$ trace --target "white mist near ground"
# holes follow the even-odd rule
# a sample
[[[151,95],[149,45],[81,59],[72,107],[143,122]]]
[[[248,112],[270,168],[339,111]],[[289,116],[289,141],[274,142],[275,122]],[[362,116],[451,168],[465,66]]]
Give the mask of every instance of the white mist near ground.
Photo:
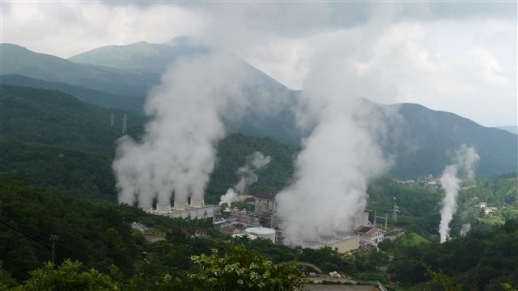
[[[247,76],[242,63],[237,63],[237,59],[216,53],[178,60],[162,77],[161,83],[152,89],[146,101],[145,112],[150,118],[141,139],[135,140],[126,136],[118,141],[116,157],[113,166],[119,192],[119,202],[132,204],[137,200],[139,207],[151,208],[153,199],[157,198],[159,205],[169,205],[173,193],[175,201],[187,203],[188,198],[203,200],[205,188],[215,164],[216,143],[224,137],[226,132],[222,120],[222,115],[235,116],[245,105],[243,98],[243,82]],[[232,111],[236,114],[227,114]]]
[[[476,164],[479,160],[479,157],[474,147],[463,144],[456,150],[453,158],[454,164],[446,166],[440,179],[441,185],[445,192],[445,196],[442,201],[443,207],[441,210],[441,219],[439,227],[440,241],[442,243],[446,241],[450,238],[450,229],[449,225],[457,208],[457,201],[458,191],[460,187],[459,171],[462,171],[468,179],[473,179],[475,175],[474,171]]]
[[[237,184],[236,184],[231,188],[229,188],[225,194],[221,196],[220,200],[219,205],[227,204],[229,205],[240,195],[245,194],[249,187],[253,184],[258,181],[258,175],[255,173],[269,164],[271,160],[271,156],[266,156],[260,152],[255,152],[247,157],[245,165],[237,170],[236,173],[240,178]]]

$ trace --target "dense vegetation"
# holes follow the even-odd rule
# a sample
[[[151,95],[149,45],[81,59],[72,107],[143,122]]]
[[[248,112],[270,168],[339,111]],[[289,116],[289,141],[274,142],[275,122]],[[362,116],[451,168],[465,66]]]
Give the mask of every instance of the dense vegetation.
[[[55,147],[4,140],[0,139],[0,172],[7,172],[16,173],[23,177],[32,184],[36,185],[56,188],[63,192],[79,197],[116,201],[115,179],[111,167],[111,159],[103,155],[90,153],[73,149],[61,147]]]
[[[473,290],[473,286],[478,290],[514,290],[505,288],[505,286],[512,286],[518,289],[518,243],[518,222],[509,220],[503,226],[483,231],[472,231],[465,237],[449,241],[443,244],[420,244],[404,247],[395,243],[388,243],[380,247],[394,255],[395,259],[390,270],[403,285],[412,286],[412,290],[435,290],[439,289],[435,281],[416,286],[431,279],[427,276],[426,267],[439,271],[451,278],[452,282],[461,290]]]
[[[111,110],[86,104],[72,96],[58,91],[36,89],[25,87],[7,86],[0,86],[0,109],[2,113],[0,117],[0,138],[7,138],[23,142],[74,148],[104,154],[110,156],[114,153],[115,140],[121,136],[122,120],[124,112],[120,110]],[[127,113],[131,125],[142,124],[143,118],[136,114]],[[113,127],[110,126],[112,112],[117,120]]]

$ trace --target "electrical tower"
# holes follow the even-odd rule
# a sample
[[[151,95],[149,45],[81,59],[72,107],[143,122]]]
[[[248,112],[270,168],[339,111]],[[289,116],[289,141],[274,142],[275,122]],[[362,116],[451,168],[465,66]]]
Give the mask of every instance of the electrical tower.
[[[58,242],[59,238],[57,235],[50,235],[50,238],[49,239],[52,243],[52,263],[54,266],[55,262],[55,244],[57,240]]]
[[[113,112],[111,115],[110,127],[114,127],[115,123],[115,119],[114,114]]]
[[[394,221],[397,221],[397,213],[400,212],[399,207],[396,202],[396,197],[394,197],[394,202],[393,213],[393,217]]]
[[[374,213],[374,225],[376,228],[377,224],[377,220],[380,219],[384,220],[384,225],[386,231],[388,227],[388,213],[385,214],[385,216],[378,216],[376,210]]]
[[[125,135],[127,134],[127,118],[126,114],[124,114],[123,121],[122,134]]]

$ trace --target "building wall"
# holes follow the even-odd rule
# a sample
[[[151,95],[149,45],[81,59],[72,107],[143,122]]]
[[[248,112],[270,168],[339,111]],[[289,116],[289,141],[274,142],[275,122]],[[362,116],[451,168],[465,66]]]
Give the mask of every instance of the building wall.
[[[349,252],[353,250],[355,250],[359,248],[360,241],[360,237],[358,236],[352,236],[350,237],[337,243],[329,245],[329,247],[338,249],[338,252],[343,253]]]

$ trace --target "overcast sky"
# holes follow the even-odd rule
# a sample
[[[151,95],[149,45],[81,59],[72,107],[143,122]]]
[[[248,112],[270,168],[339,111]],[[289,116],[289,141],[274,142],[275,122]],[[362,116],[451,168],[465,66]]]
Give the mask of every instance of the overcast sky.
[[[433,109],[453,112],[486,126],[517,125],[517,1],[443,1],[365,2],[359,1],[319,2],[273,1],[268,3],[227,1],[222,2],[116,1],[1,1],[1,42],[14,43],[35,51],[63,57],[68,57],[104,45],[122,45],[142,41],[157,43],[166,42],[177,36],[189,35],[211,43],[237,54],[259,69],[293,89],[302,89],[312,58],[323,51],[331,51],[338,62],[345,61],[356,68],[356,73],[367,76],[373,87],[384,88],[383,98],[387,103],[404,102],[418,103]]]

